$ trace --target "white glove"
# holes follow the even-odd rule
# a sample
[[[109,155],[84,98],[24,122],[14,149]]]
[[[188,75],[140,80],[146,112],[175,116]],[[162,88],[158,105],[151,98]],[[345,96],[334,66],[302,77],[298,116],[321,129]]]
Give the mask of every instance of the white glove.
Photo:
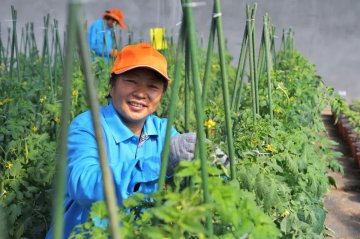
[[[167,175],[173,175],[174,171],[174,170],[178,165],[180,160],[193,160],[194,156],[195,147],[196,141],[196,134],[194,133],[186,133],[178,135],[172,138],[170,144],[170,148],[169,159],[167,169]]]

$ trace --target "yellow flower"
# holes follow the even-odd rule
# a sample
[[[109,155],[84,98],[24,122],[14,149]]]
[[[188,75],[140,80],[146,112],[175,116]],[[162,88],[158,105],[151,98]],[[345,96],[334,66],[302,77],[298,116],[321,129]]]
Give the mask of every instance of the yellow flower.
[[[253,146],[257,146],[259,143],[260,142],[256,139],[252,139],[251,142],[252,147]]]
[[[40,62],[40,58],[39,57],[35,59],[34,64],[39,64]]]
[[[9,162],[6,162],[5,168],[10,169],[13,167],[13,164]]]
[[[78,90],[73,90],[72,92],[72,96],[75,97],[79,96],[78,95]]]
[[[13,99],[7,98],[2,101],[0,101],[0,106],[2,106],[11,101]]]
[[[204,123],[204,126],[210,129],[211,128],[215,126],[216,126],[216,122],[210,119]]]
[[[33,133],[35,133],[39,130],[38,129],[35,125],[32,129]]]
[[[286,210],[280,215],[283,217],[285,217],[289,216],[290,212],[287,210]]]
[[[278,114],[281,113],[281,109],[276,107],[274,110],[274,112]]]
[[[272,144],[268,144],[265,146],[265,150],[271,152],[276,152],[276,150],[273,146]]]
[[[218,71],[220,68],[221,67],[217,64],[213,64],[212,67],[213,70]]]
[[[45,101],[47,97],[45,96],[43,97],[41,97],[39,101],[42,105]]]
[[[60,123],[60,118],[59,117],[55,117],[54,119],[55,123],[58,123],[56,124]]]

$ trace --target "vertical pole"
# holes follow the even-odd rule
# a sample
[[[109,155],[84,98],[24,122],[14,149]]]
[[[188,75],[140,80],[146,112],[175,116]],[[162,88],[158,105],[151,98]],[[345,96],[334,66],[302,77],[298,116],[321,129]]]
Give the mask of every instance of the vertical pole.
[[[275,41],[275,34],[276,30],[275,26],[272,26],[271,29],[271,48],[273,63],[273,67],[276,67],[277,62],[276,61],[276,56]]]
[[[80,53],[80,59],[83,66],[86,86],[87,92],[89,99],[88,101],[90,106],[92,119],[94,128],[98,151],[103,181],[103,185],[106,205],[109,215],[110,234],[111,238],[116,239],[121,239],[119,224],[120,222],[118,214],[117,201],[116,196],[113,176],[108,163],[105,146],[104,147],[103,131],[100,124],[100,118],[98,99],[95,87],[94,81],[94,77],[92,73],[90,59],[89,49],[86,36],[83,25],[78,17],[75,22],[76,22],[77,26],[76,30]]]
[[[186,40],[185,45],[185,77],[184,92],[185,96],[184,111],[185,109],[184,116],[184,126],[185,132],[189,132],[190,118],[190,90],[191,70],[191,64],[190,51],[189,44]]]
[[[247,20],[248,26],[247,24],[248,36],[248,42],[249,58],[250,78],[251,82],[252,96],[252,106],[253,120],[253,124],[255,124],[256,120],[256,112],[257,114],[256,107],[256,100],[255,93],[256,95],[255,86],[254,66],[253,65],[254,61],[253,42],[252,36],[253,37],[252,31],[251,16],[252,18],[250,6],[247,4],[246,9],[246,14]]]
[[[249,48],[246,44],[245,49],[245,58],[243,62],[241,74],[240,79],[240,84],[239,88],[238,97],[235,107],[236,110],[238,110],[240,106],[242,93],[242,89],[244,78],[246,67],[246,65],[247,61],[246,61],[249,57]]]
[[[168,161],[170,146],[170,138],[171,128],[174,122],[175,117],[176,103],[178,99],[178,94],[180,86],[181,59],[182,59],[184,45],[185,25],[184,22],[181,27],[180,34],[179,33],[178,43],[176,51],[175,67],[174,78],[171,90],[171,96],[169,106],[169,112],[167,125],[166,132],[164,147],[162,153],[162,160],[159,179],[158,184],[158,191],[162,190],[165,183],[166,173]]]
[[[230,162],[231,180],[236,179],[235,166],[235,160],[233,142],[233,138],[231,118],[230,105],[229,94],[227,74],[226,67],[226,62],[224,52],[225,52],[222,22],[220,0],[215,0],[215,9],[214,13],[216,24],[219,52],[222,78],[223,98],[225,110],[225,117],[227,136],[228,153],[229,153]]]
[[[255,97],[256,109],[256,113],[259,114],[259,101],[258,92],[259,76],[257,70],[256,51],[256,29],[255,20],[257,8],[257,4],[255,3],[251,13],[251,19],[250,24],[251,22],[252,36],[252,42],[253,60],[254,75],[255,91]]]
[[[214,41],[216,28],[214,17],[213,15],[211,22],[210,32],[209,36],[209,40],[208,45],[206,62],[204,75],[203,79],[202,96],[202,101],[204,106],[206,105],[207,91],[208,93],[209,83],[209,75],[211,63],[211,58],[213,54],[214,45]],[[214,10],[213,8],[213,14],[215,11]]]
[[[202,102],[201,95],[201,89],[200,82],[199,69],[197,60],[196,33],[192,10],[192,4],[191,0],[185,0],[183,5],[184,11],[184,15],[186,19],[187,37],[187,41],[189,41],[190,52],[191,56],[192,76],[193,85],[194,89],[194,95],[196,111],[197,142],[197,146],[201,162],[201,170],[203,193],[204,199],[204,203],[210,203],[210,198],[208,182],[208,176],[205,145],[205,133],[203,127],[204,119]],[[210,238],[213,232],[212,218],[210,212],[206,217],[206,221],[207,233]]]
[[[67,40],[64,67],[63,98],[59,141],[56,155],[58,155],[57,160],[55,180],[56,185],[55,186],[54,211],[53,215],[54,221],[53,239],[63,239],[64,221],[63,222],[64,215],[64,207],[63,209],[65,190],[65,179],[67,159],[67,146],[68,124],[70,112],[70,105],[71,97],[70,93],[74,59],[73,54],[75,50],[76,32],[76,25],[75,20],[80,4],[73,3],[69,3],[68,8],[68,17],[67,21],[68,25],[67,34]]]
[[[271,125],[273,125],[273,119],[272,100],[272,85],[271,78],[272,66],[270,46],[269,31],[269,24],[268,26],[269,20],[267,13],[264,17],[264,38],[266,66],[267,72],[268,92],[268,96],[269,110]]]
[[[1,32],[2,34],[1,27],[1,22],[0,25],[0,65],[1,67],[4,60],[4,49],[2,40],[1,35],[2,35]]]
[[[246,22],[246,23],[243,36],[241,48],[240,52],[240,56],[238,64],[237,69],[235,80],[235,84],[232,96],[231,110],[237,110],[237,108],[235,108],[235,103],[237,102],[237,98],[240,97],[238,91],[239,93],[240,77],[241,75],[244,70],[243,68],[241,68],[245,59],[245,54],[247,46],[247,40],[248,36],[247,31],[247,26],[248,22]]]

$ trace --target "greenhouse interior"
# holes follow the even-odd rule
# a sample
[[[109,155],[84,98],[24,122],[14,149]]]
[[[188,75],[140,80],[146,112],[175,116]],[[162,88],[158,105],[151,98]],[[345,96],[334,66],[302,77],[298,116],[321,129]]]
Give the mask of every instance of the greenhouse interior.
[[[360,24],[360,2],[355,0],[286,1],[184,0],[82,1],[78,0],[54,1],[1,0],[0,21],[0,239],[33,239],[46,238],[97,239],[222,238],[251,239],[292,238],[315,239],[322,238],[353,239],[360,238]]]

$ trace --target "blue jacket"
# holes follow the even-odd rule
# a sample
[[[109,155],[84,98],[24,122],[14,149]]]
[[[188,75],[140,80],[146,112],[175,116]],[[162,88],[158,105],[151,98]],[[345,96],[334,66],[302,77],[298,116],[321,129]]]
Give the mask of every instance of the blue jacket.
[[[109,57],[111,50],[113,47],[113,40],[112,38],[113,28],[111,28],[107,25],[105,24],[103,19],[99,18],[92,24],[89,30],[88,34],[88,38],[90,49],[94,52],[96,56],[100,56],[100,57],[104,56],[104,59],[107,61]],[[106,45],[104,45],[104,35],[105,37]]]
[[[161,162],[161,153],[164,145],[167,119],[162,119],[153,115],[148,116],[146,120],[140,142],[138,136],[133,133],[124,123],[115,110],[111,102],[109,105],[100,108],[100,115],[109,165],[114,176],[114,180],[119,206],[123,199],[127,198],[133,194],[136,186],[138,192],[146,194],[156,192],[157,188]],[[90,111],[81,114],[74,119],[70,126],[68,140],[68,162],[66,182],[65,213],[64,220],[65,227],[64,238],[68,238],[74,226],[84,223],[87,219],[89,212],[92,203],[104,199],[101,170],[98,155],[94,130],[92,124]],[[51,227],[46,237],[51,239],[52,235],[53,227]],[[171,133],[171,137],[179,134],[173,127]]]

